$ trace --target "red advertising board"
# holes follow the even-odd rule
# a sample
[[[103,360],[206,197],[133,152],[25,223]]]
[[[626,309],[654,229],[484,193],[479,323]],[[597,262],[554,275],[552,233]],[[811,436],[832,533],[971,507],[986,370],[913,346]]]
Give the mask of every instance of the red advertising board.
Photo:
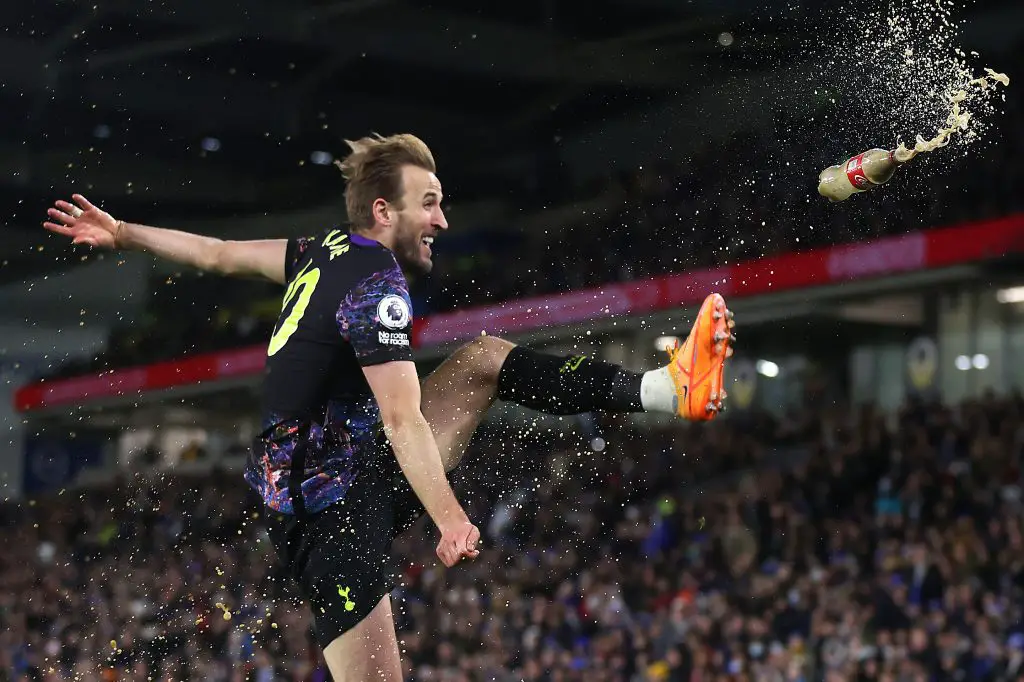
[[[596,319],[649,313],[697,304],[712,290],[734,298],[882,277],[973,262],[1024,252],[1024,213],[1000,219],[912,233],[860,243],[815,249],[742,262],[734,265],[519,300],[418,318],[414,326],[414,345],[423,348],[469,339],[484,331],[492,335],[524,333],[553,325],[567,325]],[[230,378],[256,375],[264,369],[265,349],[263,345],[208,354],[141,367],[113,370],[97,375],[38,382],[19,389],[14,397],[16,410],[25,411]]]

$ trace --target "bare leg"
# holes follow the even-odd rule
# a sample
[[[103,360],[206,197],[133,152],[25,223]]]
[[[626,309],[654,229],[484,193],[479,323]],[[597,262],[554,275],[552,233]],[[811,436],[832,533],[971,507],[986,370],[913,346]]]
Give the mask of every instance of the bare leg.
[[[496,337],[481,336],[461,347],[424,380],[422,387],[422,411],[434,434],[446,472],[451,471],[461,460],[472,435],[497,397],[498,377],[503,363],[515,344]]]
[[[402,682],[403,677],[400,657],[390,599],[390,595],[385,595],[372,612],[355,627],[333,640],[324,650],[324,656],[334,682]]]
[[[707,324],[694,327],[700,334],[701,346],[716,373],[709,371],[700,376],[703,388],[697,406],[700,411],[681,415],[679,396],[687,396],[690,389],[689,375],[680,371],[678,380],[672,373],[673,361],[669,366],[641,374],[626,370],[616,365],[580,355],[560,357],[517,347],[514,343],[495,337],[481,336],[463,346],[441,364],[422,384],[422,411],[433,432],[446,472],[454,469],[462,459],[467,445],[488,410],[498,397],[547,414],[566,415],[595,411],[623,413],[650,410],[666,412],[697,420],[712,419],[721,407],[724,391],[720,385],[722,364],[731,349],[727,344],[731,320],[726,321],[724,301],[714,294],[702,308]],[[712,308],[711,303],[720,303],[719,308]],[[713,373],[715,381],[706,380]]]

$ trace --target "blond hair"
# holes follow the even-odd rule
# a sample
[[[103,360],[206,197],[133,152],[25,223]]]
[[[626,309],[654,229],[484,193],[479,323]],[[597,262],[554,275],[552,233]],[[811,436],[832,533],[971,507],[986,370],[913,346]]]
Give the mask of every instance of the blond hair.
[[[344,160],[335,162],[341,170],[347,182],[345,192],[346,208],[352,229],[366,229],[372,227],[374,220],[372,207],[375,200],[381,198],[395,205],[400,209],[403,192],[402,167],[409,164],[436,173],[436,165],[429,147],[419,138],[411,134],[397,134],[385,137],[375,133],[355,141],[346,140],[352,151]]]

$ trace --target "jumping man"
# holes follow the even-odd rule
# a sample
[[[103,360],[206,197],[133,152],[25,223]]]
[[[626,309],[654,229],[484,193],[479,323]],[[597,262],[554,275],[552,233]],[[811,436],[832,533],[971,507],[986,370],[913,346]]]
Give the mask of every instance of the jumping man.
[[[426,511],[442,535],[436,553],[446,567],[477,556],[480,535],[454,495],[448,477],[461,460],[471,436],[496,398],[558,416],[594,411],[625,412],[658,411],[697,421],[713,419],[722,407],[724,361],[731,353],[733,318],[720,294],[708,295],[684,344],[673,351],[668,366],[640,374],[586,357],[555,357],[492,336],[480,336],[457,350],[420,384],[410,346],[414,318],[405,274],[430,272],[433,241],[449,228],[441,204],[443,195],[431,150],[416,136],[406,134],[350,141],[351,153],[342,164],[349,229],[330,229],[310,238],[232,241],[119,221],[78,194],[50,209],[45,228],[91,247],[145,251],[162,258],[229,276],[258,276],[285,285],[282,310],[269,344],[263,388],[263,428],[247,464],[244,480],[264,498],[267,528],[278,555],[311,606],[316,635],[335,681],[401,681],[402,673],[389,595],[394,585],[389,553],[394,539]]]

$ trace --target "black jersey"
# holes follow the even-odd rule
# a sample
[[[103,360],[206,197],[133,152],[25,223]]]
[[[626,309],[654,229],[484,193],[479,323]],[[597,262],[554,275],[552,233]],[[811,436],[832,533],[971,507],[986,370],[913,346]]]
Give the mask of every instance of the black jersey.
[[[391,251],[377,242],[336,228],[317,237],[289,240],[286,258],[286,283],[282,310],[269,343],[263,390],[263,431],[249,459],[245,478],[272,509],[293,514],[289,485],[293,454],[301,437],[308,436],[302,458],[303,472],[291,485],[300,480],[305,510],[311,514],[343,498],[354,477],[372,455],[380,418],[379,409],[361,367],[399,360],[411,360],[412,309],[406,280]]]

